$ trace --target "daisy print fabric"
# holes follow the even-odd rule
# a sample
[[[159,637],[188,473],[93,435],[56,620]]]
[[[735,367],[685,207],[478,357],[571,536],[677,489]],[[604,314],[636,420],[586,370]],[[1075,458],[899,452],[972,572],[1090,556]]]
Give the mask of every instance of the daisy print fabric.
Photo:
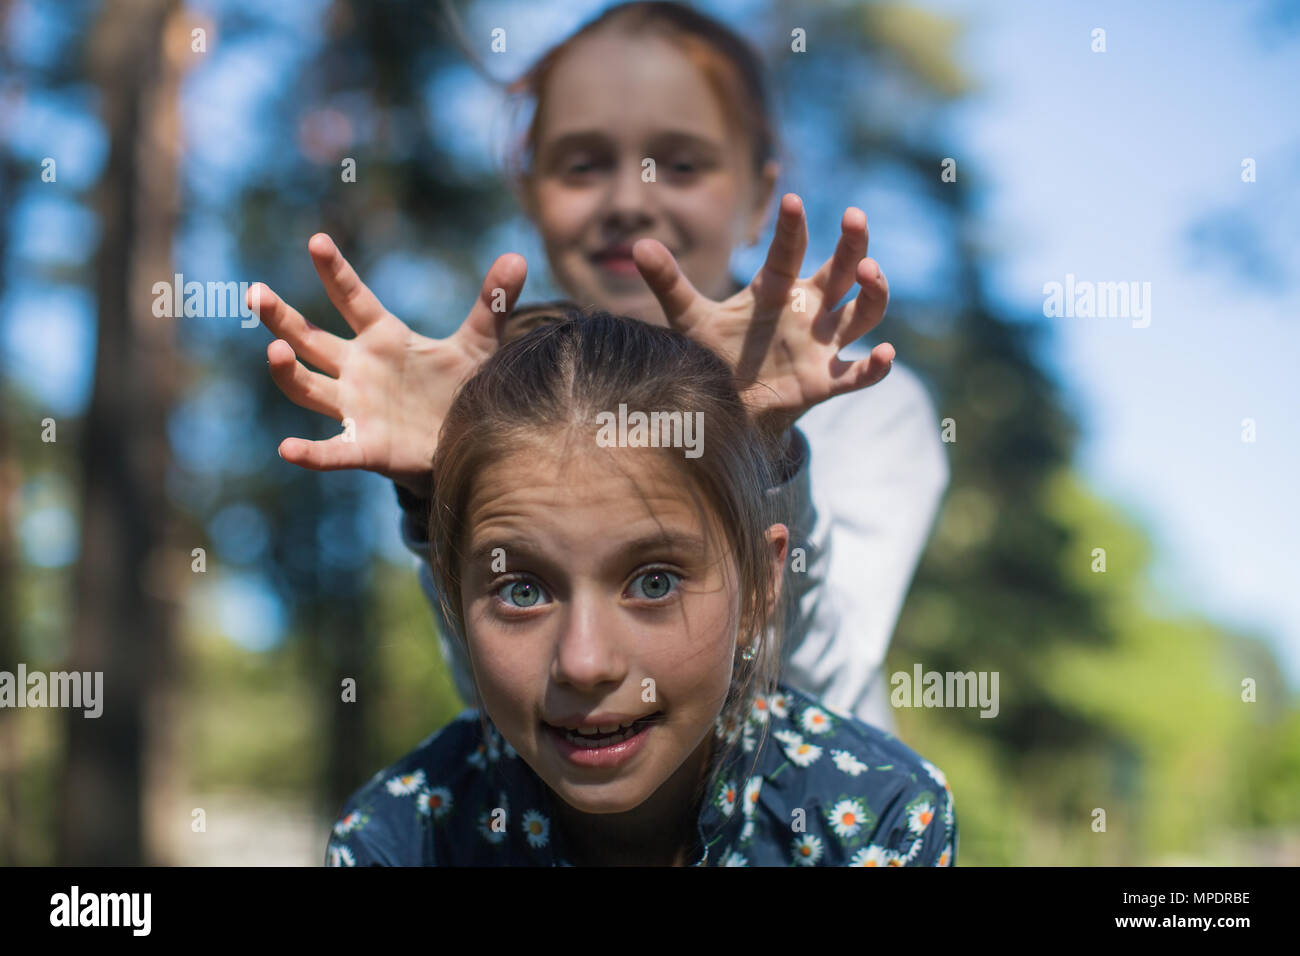
[[[774,695],[754,698],[742,727],[717,725],[718,742],[739,744],[699,811],[696,866],[953,866],[959,837],[951,790],[943,773],[892,735],[825,706],[800,691],[782,685]],[[380,772],[348,800],[331,831],[325,858],[329,866],[397,865],[567,866],[562,837],[552,826],[554,796],[495,729],[475,710],[467,710],[392,766]]]

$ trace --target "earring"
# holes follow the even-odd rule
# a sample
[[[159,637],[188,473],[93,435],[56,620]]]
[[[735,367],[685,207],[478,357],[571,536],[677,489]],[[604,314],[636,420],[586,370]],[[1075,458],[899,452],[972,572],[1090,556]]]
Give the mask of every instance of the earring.
[[[748,662],[754,660],[757,654],[761,638],[756,635],[749,645],[742,651],[741,656],[743,660]]]

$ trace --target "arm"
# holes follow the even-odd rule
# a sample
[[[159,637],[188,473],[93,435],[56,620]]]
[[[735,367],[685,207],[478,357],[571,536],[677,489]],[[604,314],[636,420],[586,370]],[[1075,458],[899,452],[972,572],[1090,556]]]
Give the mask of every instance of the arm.
[[[432,609],[443,659],[448,663],[453,681],[462,702],[471,706],[475,705],[476,697],[470,663],[462,641],[454,633],[443,612],[442,605],[432,572],[427,527],[430,501],[413,493],[395,482],[396,495],[402,511],[399,528],[402,541],[417,559],[417,570],[422,592]]]
[[[825,585],[805,604],[804,642],[792,655],[791,681],[865,722],[892,731],[894,723],[882,666],[901,609],[950,476],[931,401],[918,377],[902,366],[868,393],[845,396],[815,409],[801,420],[813,449],[812,484],[820,520],[816,537],[824,563],[818,570],[816,583]]]

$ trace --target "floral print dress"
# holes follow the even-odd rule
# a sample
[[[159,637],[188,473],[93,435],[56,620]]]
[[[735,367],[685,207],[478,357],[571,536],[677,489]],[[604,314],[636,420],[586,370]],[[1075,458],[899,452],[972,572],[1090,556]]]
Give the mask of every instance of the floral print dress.
[[[716,726],[718,741],[740,744],[699,811],[697,866],[951,866],[955,863],[958,835],[951,790],[943,773],[893,736],[824,705],[796,689],[781,684],[774,695],[754,697],[742,727]],[[570,866],[560,833],[552,828],[554,795],[478,710],[467,710],[392,766],[380,772],[348,800],[333,828],[326,854],[326,865]]]

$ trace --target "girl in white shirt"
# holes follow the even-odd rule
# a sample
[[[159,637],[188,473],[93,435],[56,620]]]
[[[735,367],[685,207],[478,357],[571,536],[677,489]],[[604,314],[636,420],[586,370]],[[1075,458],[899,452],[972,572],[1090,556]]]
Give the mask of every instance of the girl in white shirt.
[[[901,364],[891,371],[894,349],[885,343],[870,351],[856,343],[883,318],[889,289],[877,262],[867,257],[866,214],[846,209],[836,252],[811,278],[798,278],[808,239],[799,197],[784,195],[767,260],[749,285],[740,289],[728,269],[736,245],[756,242],[770,209],[780,168],[760,63],[747,44],[715,20],[675,3],[629,3],[610,9],[544,55],[510,90],[530,96],[537,104],[511,177],[524,209],[539,230],[554,277],[574,302],[680,329],[728,360],[784,468],[791,516],[790,602],[783,680],[860,719],[892,732],[894,725],[881,663],[949,475],[933,408],[919,379]],[[325,441],[283,440],[279,454],[293,464],[318,470],[366,468],[394,479],[404,508],[403,538],[424,563],[421,580],[439,618],[443,649],[463,698],[473,695],[468,665],[447,632],[432,581],[421,519],[438,431],[455,390],[501,342],[564,310],[554,306],[515,309],[527,271],[522,256],[505,254],[490,267],[479,298],[461,329],[443,341],[421,337],[385,309],[362,283],[327,236],[318,233],[308,246],[329,296],[357,335],[348,341],[316,328],[262,284],[249,297],[277,339],[267,348],[272,376],[290,400],[352,426],[351,432]],[[836,308],[857,283],[857,296]]]

